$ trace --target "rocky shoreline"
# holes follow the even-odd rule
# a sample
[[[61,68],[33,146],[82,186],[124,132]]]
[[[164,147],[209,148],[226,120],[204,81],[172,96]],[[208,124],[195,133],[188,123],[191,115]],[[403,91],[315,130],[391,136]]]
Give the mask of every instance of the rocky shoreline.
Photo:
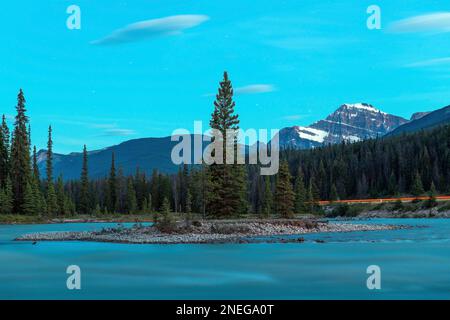
[[[406,227],[395,225],[361,224],[334,222],[325,222],[301,219],[303,220],[294,220],[232,221],[197,221],[188,227],[181,223],[173,232],[162,232],[154,226],[144,226],[138,223],[131,228],[126,228],[120,225],[116,228],[105,228],[99,231],[65,232],[51,232],[26,234],[14,239],[18,241],[85,241],[142,244],[202,244],[225,243],[239,243],[278,242],[282,243],[291,242],[303,242],[301,235],[312,233],[390,230],[402,229]]]

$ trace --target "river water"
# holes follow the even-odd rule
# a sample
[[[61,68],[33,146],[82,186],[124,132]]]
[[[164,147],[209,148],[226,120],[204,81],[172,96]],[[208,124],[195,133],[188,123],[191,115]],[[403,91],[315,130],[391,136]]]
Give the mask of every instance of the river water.
[[[372,219],[363,223],[400,224],[414,226],[405,230],[310,234],[305,236],[305,243],[288,243],[169,245],[147,245],[81,242],[39,242],[34,245],[29,242],[14,242],[13,238],[26,233],[49,231],[93,230],[116,225],[112,223],[30,225],[0,225],[0,299],[450,299],[450,219]],[[78,265],[81,269],[81,290],[68,290],[66,286],[66,268],[70,265]],[[366,272],[369,265],[378,265],[381,270],[381,290],[369,290],[365,282],[369,276]],[[316,243],[320,239],[326,243]]]

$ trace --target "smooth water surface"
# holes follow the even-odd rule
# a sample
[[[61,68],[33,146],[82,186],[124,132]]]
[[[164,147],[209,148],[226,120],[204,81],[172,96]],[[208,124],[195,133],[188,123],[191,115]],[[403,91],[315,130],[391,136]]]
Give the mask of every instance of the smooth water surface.
[[[112,223],[30,225],[0,225],[0,299],[319,299],[323,298],[340,299],[450,299],[450,219],[376,219],[361,221],[365,223],[400,224],[411,225],[415,228],[405,230],[310,234],[305,236],[306,242],[284,244],[280,243],[192,245],[147,245],[81,242],[39,242],[35,245],[29,242],[14,242],[13,238],[26,233],[48,231],[93,230],[116,225]],[[378,265],[381,269],[382,290],[367,290],[366,282],[368,275],[365,271],[369,265]],[[66,268],[70,265],[78,265],[81,269],[81,290],[68,290],[66,286]],[[315,243],[317,239],[323,239],[326,243]]]

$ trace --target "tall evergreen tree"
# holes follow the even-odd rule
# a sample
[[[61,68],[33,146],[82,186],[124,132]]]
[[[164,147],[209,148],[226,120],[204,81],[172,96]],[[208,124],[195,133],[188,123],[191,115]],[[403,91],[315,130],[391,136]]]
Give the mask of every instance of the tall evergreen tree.
[[[413,183],[411,187],[411,194],[414,196],[419,196],[423,194],[425,192],[423,186],[421,177],[418,171],[417,170],[414,176],[414,180]]]
[[[57,179],[56,188],[56,193],[58,213],[61,214],[67,214],[68,212],[66,195],[65,195],[63,178],[61,174]]]
[[[339,196],[335,184],[332,184],[330,192],[330,201],[335,201],[339,200]]]
[[[295,194],[294,193],[291,182],[291,174],[290,174],[287,161],[283,161],[280,165],[279,171],[277,175],[277,180],[275,194],[275,204],[277,212],[282,216],[288,218],[293,216]]]
[[[6,187],[0,188],[0,214],[10,214],[12,213],[13,205],[13,193],[11,180],[8,176],[5,186]]]
[[[137,202],[136,193],[134,187],[133,181],[131,177],[128,178],[127,191],[127,213],[132,214],[136,213],[137,206]]]
[[[314,177],[311,177],[309,181],[308,192],[308,201],[310,213],[317,213],[318,209],[320,208],[319,203],[320,198],[319,191],[315,182],[315,181]]]
[[[52,133],[52,129],[49,125],[48,134],[47,152],[46,167],[46,179],[47,197],[46,201],[47,205],[47,212],[50,216],[58,213],[58,200],[56,194],[53,178],[53,148]]]
[[[37,155],[36,148],[34,145],[33,149],[32,164],[32,173],[31,190],[33,194],[34,200],[34,205],[35,213],[38,214],[42,215],[43,214],[47,211],[45,199],[42,193],[41,189],[40,178],[40,174],[37,161]]]
[[[302,172],[301,168],[299,168],[295,183],[295,212],[298,213],[306,213],[307,211],[307,207],[306,203],[307,199],[307,194],[304,182],[303,172]]]
[[[40,181],[40,173],[39,171],[37,157],[36,146],[34,146],[33,149],[32,165],[33,175],[33,179]]]
[[[86,214],[90,212],[89,189],[88,165],[88,155],[86,145],[84,145],[83,150],[83,160],[80,181],[81,185],[79,203],[78,209],[79,213]]]
[[[36,202],[35,194],[33,192],[32,186],[30,182],[27,182],[25,189],[24,196],[24,202],[22,207],[23,213],[23,214],[28,215],[33,215],[37,213],[37,209]]]
[[[271,184],[269,175],[264,178],[265,189],[264,190],[264,196],[263,205],[262,209],[264,216],[268,217],[272,214],[273,206],[273,200]]]
[[[159,177],[157,169],[153,169],[152,175],[150,188],[151,190],[151,208],[154,210],[158,210],[159,208],[160,197],[159,196]]]
[[[46,164],[46,173],[47,185],[49,185],[53,183],[53,147],[52,132],[52,128],[53,127],[49,126],[48,131],[47,153]]]
[[[108,183],[109,188],[108,193],[108,209],[111,213],[115,213],[117,211],[118,203],[118,184],[116,174],[115,161],[115,157],[114,152],[112,153],[111,164],[110,173]]]
[[[15,119],[14,128],[12,136],[10,174],[14,198],[13,205],[13,211],[16,213],[22,213],[24,209],[25,199],[25,194],[27,186],[30,182],[31,178],[31,166],[29,144],[28,129],[27,131],[28,118],[26,114],[26,106],[25,108],[26,101],[22,89],[20,89],[17,99],[18,100],[16,108],[17,114]]]
[[[7,179],[9,174],[9,151],[10,153],[9,146],[9,131],[6,120],[5,114],[2,117],[2,123],[0,129],[0,188],[6,186]]]
[[[216,144],[221,144],[223,149],[222,160],[222,164],[214,164],[209,167],[211,177],[214,182],[212,192],[215,200],[210,202],[208,210],[211,214],[223,217],[227,217],[246,212],[247,208],[246,199],[246,187],[245,166],[237,164],[226,164],[227,154],[227,145],[234,145],[234,159],[236,162],[237,144],[237,133],[239,122],[238,115],[234,112],[235,103],[233,100],[233,90],[231,82],[226,71],[224,77],[220,84],[214,105],[214,110],[211,117],[210,123],[210,127],[220,132],[222,137],[219,141],[215,141]],[[226,143],[230,139],[234,140]],[[234,134],[229,133],[234,132]]]

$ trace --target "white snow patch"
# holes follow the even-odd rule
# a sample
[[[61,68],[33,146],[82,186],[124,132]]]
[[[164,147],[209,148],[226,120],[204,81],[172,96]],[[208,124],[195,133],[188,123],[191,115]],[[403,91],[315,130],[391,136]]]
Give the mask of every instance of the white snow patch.
[[[357,103],[353,104],[345,103],[344,105],[350,108],[358,109],[363,110],[370,111],[370,112],[386,114],[385,112],[380,111],[380,110],[373,107],[373,106],[361,103]]]
[[[363,140],[357,136],[349,135],[351,136],[344,136],[343,138],[344,140],[352,143],[357,142]]]
[[[311,128],[309,127],[302,127],[298,126],[294,128],[297,132],[300,138],[321,143],[323,143],[325,138],[327,137],[329,133],[325,131]]]

